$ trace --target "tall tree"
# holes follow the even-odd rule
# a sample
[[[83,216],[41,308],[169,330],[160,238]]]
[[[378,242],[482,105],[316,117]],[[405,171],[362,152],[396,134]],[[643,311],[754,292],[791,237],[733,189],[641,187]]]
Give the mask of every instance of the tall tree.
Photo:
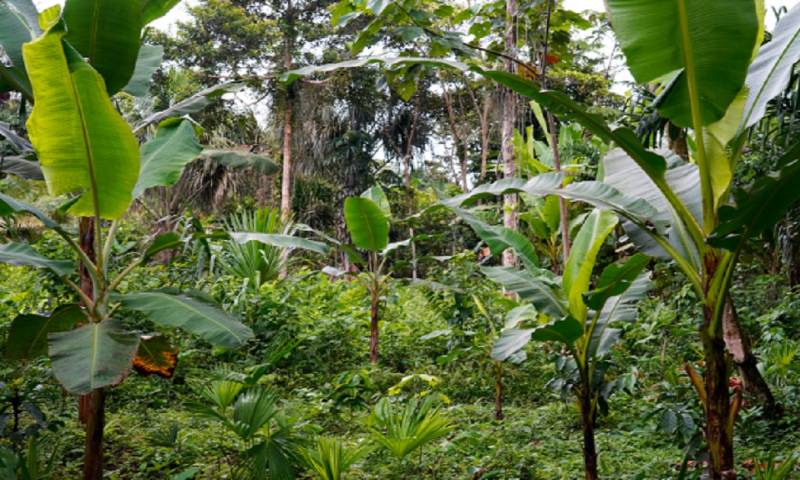
[[[513,140],[517,117],[517,101],[516,94],[510,89],[505,89],[503,93],[502,144],[502,151],[503,173],[505,178],[513,178],[517,175],[516,169]],[[504,38],[505,53],[509,58],[505,58],[505,70],[512,74],[516,72],[516,64],[510,59],[516,57],[517,45],[516,23],[518,14],[518,0],[506,0],[506,12]],[[518,199],[516,194],[508,194],[504,196],[503,209],[504,227],[517,231],[519,222],[518,211]],[[503,252],[503,266],[512,266],[516,264],[516,254],[510,249]]]

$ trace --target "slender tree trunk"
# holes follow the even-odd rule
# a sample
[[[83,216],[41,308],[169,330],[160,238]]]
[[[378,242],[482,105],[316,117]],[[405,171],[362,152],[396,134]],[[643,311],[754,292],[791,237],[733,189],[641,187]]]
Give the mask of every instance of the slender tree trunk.
[[[489,115],[491,107],[491,100],[488,98],[484,100],[483,108],[480,115],[481,135],[480,179],[482,182],[485,178],[487,173],[490,143],[489,120]]]
[[[407,188],[411,186],[412,165],[413,157],[413,149],[417,128],[420,111],[420,99],[421,95],[417,94],[412,115],[412,120],[408,137],[402,153],[403,157],[403,170],[404,186]]]
[[[744,385],[747,392],[755,397],[763,404],[765,414],[772,417],[781,415],[781,410],[772,393],[768,384],[757,367],[758,360],[753,353],[750,339],[741,327],[733,302],[729,297],[726,302],[723,314],[723,330],[726,347],[739,371],[744,381]]]
[[[443,96],[447,114],[448,121],[454,141],[456,154],[459,159],[460,167],[460,182],[462,189],[466,192],[468,189],[468,167],[467,150],[465,146],[461,135],[459,131],[455,111],[453,105],[452,99],[447,89],[447,86],[442,82]]]
[[[412,278],[415,282],[418,278],[418,262],[416,244],[414,240],[415,232],[415,228],[410,228],[409,231],[410,246],[412,258],[411,262],[412,264]]]
[[[558,200],[559,204],[560,226],[562,241],[562,249],[564,264],[566,264],[571,248],[571,242],[569,228],[569,208],[567,200],[559,195]],[[547,117],[549,132],[551,138],[554,164],[556,172],[562,172],[561,162],[558,144],[558,134],[557,129],[553,115],[548,110]]]
[[[496,361],[494,362],[495,378],[495,420],[504,420],[504,414],[503,410],[504,398],[503,369],[502,362]]]
[[[598,474],[597,454],[594,431],[594,413],[592,407],[591,395],[588,384],[588,381],[584,380],[581,393],[579,391],[579,405],[581,416],[581,424],[583,440],[583,450],[585,473],[585,480],[598,480]]]
[[[479,120],[480,128],[480,143],[481,147],[480,156],[480,164],[479,183],[485,179],[488,169],[489,147],[490,136],[489,127],[489,115],[491,111],[491,95],[487,93],[483,98],[483,104],[480,103],[474,90],[467,83],[467,90]]]
[[[293,115],[293,101],[290,94],[287,91],[284,115],[283,138],[283,167],[281,187],[281,213],[284,220],[290,219],[292,215],[292,196],[293,172],[292,153],[293,131],[292,125]]]
[[[505,178],[513,178],[516,174],[516,169],[513,140],[514,130],[517,118],[517,103],[515,93],[509,89],[503,89],[502,147],[503,171]],[[513,57],[516,51],[516,22],[518,11],[518,0],[506,0],[505,49],[507,54]],[[514,231],[518,229],[519,218],[518,209],[518,195],[513,194],[504,196],[503,212],[504,226]],[[512,266],[516,264],[516,254],[509,248],[503,254],[503,266]],[[515,73],[515,64],[509,60],[505,60],[505,67],[508,72]]]
[[[103,439],[104,423],[105,401],[105,391],[102,389],[96,389],[87,395],[88,415],[86,426],[85,451],[83,475],[84,480],[102,480],[103,476]]]
[[[294,102],[292,86],[286,88],[283,124],[283,166],[281,190],[281,211],[284,221],[288,221],[292,215],[293,168],[292,150],[293,142],[293,118]],[[287,0],[286,7],[286,21],[287,25],[284,37],[283,67],[285,71],[291,70],[293,65],[292,59],[293,41],[293,17],[292,0]]]
[[[570,252],[571,244],[569,229],[569,213],[567,200],[559,195],[558,201],[559,203],[560,227],[562,239],[562,245],[563,263],[566,264]],[[558,132],[555,119],[549,109],[546,114],[550,140],[553,155],[554,167],[556,172],[561,172],[562,168],[559,147],[558,136]],[[542,88],[547,88],[547,79],[546,75],[548,63],[548,55],[550,30],[552,10],[552,2],[548,0],[546,15],[545,38],[544,48],[541,59],[542,79]]]
[[[84,480],[101,480],[103,475],[103,452],[102,448],[104,424],[104,410],[105,394],[103,389],[97,389],[86,395],[80,396],[78,401],[79,419],[85,426],[86,437],[85,442],[83,476]],[[79,221],[79,246],[92,261],[96,261],[95,242],[95,225],[96,219],[89,217],[82,217]],[[82,265],[79,270],[80,276],[80,286],[82,291],[91,298],[95,298],[94,286],[86,266]]]

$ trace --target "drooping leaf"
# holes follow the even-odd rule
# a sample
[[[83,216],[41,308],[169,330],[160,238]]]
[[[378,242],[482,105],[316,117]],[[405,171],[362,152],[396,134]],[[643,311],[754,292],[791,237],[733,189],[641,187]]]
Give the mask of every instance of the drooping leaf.
[[[142,13],[142,25],[145,26],[158,19],[166,15],[171,10],[180,3],[180,0],[143,0]]]
[[[0,45],[11,62],[9,67],[3,69],[6,73],[0,74],[0,78],[6,78],[7,82],[17,90],[23,93],[28,99],[32,98],[31,86],[27,76],[22,51],[23,44],[39,36],[41,32],[38,22],[38,12],[31,0],[5,0],[0,3]]]
[[[227,82],[207,88],[177,103],[162,111],[154,113],[147,117],[137,124],[135,131],[140,131],[146,127],[153,124],[159,124],[165,120],[172,117],[181,117],[199,112],[206,108],[227,93],[239,90],[243,84],[236,82]]]
[[[177,232],[168,232],[157,236],[150,244],[143,255],[143,260],[146,261],[152,258],[157,254],[163,251],[175,249],[183,245],[182,237]]]
[[[364,198],[367,198],[371,200],[383,211],[387,218],[391,218],[392,214],[390,204],[385,192],[378,184],[373,186],[360,195]]]
[[[92,322],[68,332],[51,333],[48,337],[49,353],[54,374],[68,392],[79,395],[86,394],[96,389],[120,384],[128,376],[139,342],[139,336],[125,330],[121,322],[115,318],[98,323]]]
[[[563,318],[554,320],[547,324],[535,328],[532,333],[532,340],[541,341],[555,341],[560,342],[568,346],[572,346],[582,335],[584,330],[580,322],[569,315]]]
[[[737,134],[747,98],[747,90],[743,89],[732,102],[723,118],[708,126],[704,135],[706,162],[708,168],[715,209],[725,198],[733,180],[735,167],[733,157],[733,150],[728,146]]]
[[[669,75],[676,75],[658,100],[659,111],[677,125],[684,127],[692,127],[692,108],[690,102],[690,92],[695,92],[702,126],[708,125],[722,118],[743,85],[759,29],[758,17],[754,0],[680,0],[655,2],[646,0],[607,0],[611,23],[632,74],[638,83],[654,82]]]
[[[324,243],[297,236],[281,234],[270,234],[247,232],[230,232],[229,234],[232,239],[238,243],[242,244],[253,241],[276,247],[307,250],[325,255],[329,252],[330,247]]]
[[[8,359],[17,360],[30,360],[46,354],[48,334],[69,330],[79,323],[83,323],[88,320],[78,305],[65,305],[55,310],[48,316],[44,316],[28,314],[20,315],[13,320],[10,326],[5,348],[5,354]]]
[[[632,197],[624,194],[609,184],[595,181],[583,181],[569,184],[558,192],[559,195],[568,199],[583,202],[598,208],[611,210],[640,226],[651,228],[660,233],[665,233],[667,225],[662,219],[658,211],[645,199],[638,197]]]
[[[5,263],[18,266],[27,266],[51,270],[59,276],[64,276],[76,272],[76,266],[74,262],[66,260],[55,260],[47,258],[40,254],[30,246],[26,244],[17,243],[0,244],[0,263]]]
[[[503,330],[500,337],[493,346],[491,354],[492,359],[502,362],[508,359],[521,350],[530,343],[533,329],[521,329],[513,328]]]
[[[133,194],[134,198],[141,196],[148,188],[174,185],[178,180],[185,166],[197,157],[202,151],[202,147],[197,141],[193,125],[191,121],[184,119],[172,121],[168,120],[162,123],[157,132],[155,137],[141,147],[141,170]]]
[[[587,306],[596,310],[601,309],[607,300],[614,296],[620,295],[630,287],[631,283],[637,279],[650,260],[648,256],[638,253],[622,261],[610,264],[604,269],[599,278],[594,289],[584,294],[584,300]]]
[[[502,226],[492,226],[483,222],[471,212],[457,207],[449,207],[453,212],[473,229],[480,239],[488,245],[493,255],[501,255],[503,251],[511,247],[527,266],[535,268],[539,266],[539,260],[533,245],[525,236],[515,231]]]
[[[204,150],[201,155],[201,158],[207,159],[227,168],[252,168],[265,175],[272,175],[278,172],[280,169],[279,165],[269,157],[252,153],[233,150]]]
[[[605,303],[592,330],[587,353],[589,358],[596,358],[604,356],[608,351],[620,338],[621,330],[611,327],[616,323],[629,323],[636,319],[638,306],[638,302],[646,296],[651,287],[649,273],[643,272],[632,282],[627,284],[626,289],[619,294],[608,299]]]
[[[406,248],[411,245],[412,239],[408,239],[400,241],[394,242],[389,243],[386,248],[381,251],[381,255],[385,256],[392,252],[401,248]]]
[[[738,248],[741,242],[757,235],[772,227],[784,216],[785,212],[800,200],[800,142],[791,148],[778,160],[779,170],[772,174],[760,176],[750,187],[735,192],[736,205],[724,205],[719,210],[719,224],[708,240],[711,245],[732,250]]]
[[[667,237],[669,241],[682,256],[699,266],[699,256],[682,216],[673,209],[663,194],[648,175],[623,151],[616,149],[608,152],[603,159],[605,174],[604,182],[608,184],[628,197],[642,199],[654,208],[658,214],[650,220],[655,225],[668,225]],[[666,184],[697,222],[702,225],[702,210],[700,181],[696,165],[681,161],[677,156],[673,156],[665,176]],[[624,222],[623,226],[633,242],[645,253],[651,256],[666,257],[667,253],[640,227],[630,222]]]
[[[533,328],[522,329],[516,328],[504,329],[500,337],[494,344],[491,355],[494,360],[504,361],[512,357],[519,352],[531,341],[553,341],[562,343],[569,347],[573,346],[576,340],[580,338],[583,333],[583,326],[570,315]]]
[[[467,205],[476,201],[482,198],[491,197],[512,193],[524,193],[535,196],[541,196],[553,194],[561,187],[563,180],[563,176],[558,173],[546,173],[534,177],[529,180],[525,180],[520,178],[512,178],[502,179],[490,184],[483,184],[468,192],[448,199],[442,202],[449,206],[457,206]]]
[[[162,335],[142,336],[136,354],[133,360],[133,367],[140,374],[146,376],[154,374],[167,379],[171,379],[177,366],[178,358],[178,351],[172,347],[168,339]]]
[[[667,166],[665,159],[659,155],[644,148],[639,140],[633,132],[625,128],[619,128],[612,130],[601,115],[588,112],[582,107],[561,92],[543,90],[536,84],[520,76],[504,71],[486,71],[478,69],[472,69],[485,77],[495,81],[520,94],[538,102],[542,106],[555,114],[577,122],[607,143],[614,143],[627,152],[630,157],[652,178],[656,180],[662,179]]]
[[[122,90],[136,97],[143,97],[147,95],[149,91],[152,76],[162,63],[164,54],[164,48],[159,45],[155,45],[143,44],[140,49],[133,74],[128,83]]]
[[[48,228],[56,229],[60,228],[56,222],[39,209],[35,207],[8,196],[0,193],[0,217],[23,213],[31,214],[44,224]]]
[[[140,292],[121,295],[117,298],[125,308],[142,312],[155,323],[169,327],[180,328],[205,340],[214,345],[227,348],[236,348],[241,346],[254,336],[252,330],[211,303],[209,299],[197,294],[182,293],[172,290],[159,290],[161,291]]]
[[[113,95],[127,85],[134,72],[139,52],[142,22],[141,0],[66,0],[63,16],[67,26],[66,40],[82,54],[103,78],[109,95]]]
[[[350,197],[345,200],[344,212],[346,224],[355,245],[359,248],[378,253],[387,247],[389,238],[389,223],[383,211],[372,200],[361,197]]]
[[[800,59],[800,6],[795,6],[788,12],[781,16],[773,31],[771,41],[762,46],[756,58],[750,65],[746,81],[748,92],[747,100],[744,109],[744,114],[741,118],[741,130],[749,128],[760,120],[766,112],[768,102],[783,91],[790,80],[793,67]]]
[[[571,314],[580,322],[585,321],[587,308],[582,297],[589,289],[592,274],[599,251],[618,223],[618,218],[612,212],[594,209],[586,219],[573,243],[570,255],[564,269],[563,280],[563,289],[567,296]]]
[[[491,280],[499,284],[505,288],[518,294],[521,299],[532,304],[540,312],[555,318],[565,317],[568,313],[562,294],[553,280],[544,276],[535,277],[532,273],[507,267],[482,267],[481,271]]]
[[[44,180],[44,176],[39,164],[20,156],[13,156],[9,157],[4,157],[0,158],[0,173],[11,174],[27,180]]]
[[[336,63],[320,65],[312,65],[283,73],[279,80],[288,84],[291,84],[303,77],[317,74],[334,72],[338,70],[364,67],[373,64],[382,64],[387,69],[404,65],[431,65],[451,68],[460,71],[464,71],[468,69],[466,65],[459,62],[446,59],[435,58],[413,57],[375,56],[371,57],[363,57]]]
[[[31,140],[36,150],[50,193],[56,195],[81,191],[85,193],[70,209],[75,215],[94,216],[97,212],[101,218],[116,219],[126,212],[132,200],[131,193],[139,174],[139,150],[137,140],[108,97],[102,77],[85,62],[67,43],[62,43],[65,25],[56,18],[49,25],[48,31],[36,40],[23,46],[23,50],[36,101],[27,125]],[[46,12],[48,17],[54,17],[58,10]]]
[[[20,136],[13,130],[9,124],[0,121],[0,136],[6,139],[19,153],[26,153],[34,150],[30,142]]]

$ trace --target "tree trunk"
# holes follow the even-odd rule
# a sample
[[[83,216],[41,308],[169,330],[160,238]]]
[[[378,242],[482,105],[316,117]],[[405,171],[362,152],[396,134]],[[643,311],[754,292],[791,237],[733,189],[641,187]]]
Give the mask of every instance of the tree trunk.
[[[705,402],[706,430],[705,434],[709,453],[709,475],[711,480],[731,480],[736,479],[734,464],[733,435],[732,428],[729,424],[730,415],[729,374],[727,367],[725,345],[721,321],[713,333],[709,331],[713,315],[712,308],[704,305],[704,322],[700,332],[704,350],[705,366],[704,388],[706,397]]]
[[[442,82],[443,97],[446,109],[448,121],[454,141],[456,154],[459,160],[460,166],[460,183],[463,191],[468,191],[468,165],[467,150],[458,128],[457,120],[451,97],[444,82]]]
[[[105,391],[102,389],[97,389],[85,396],[87,399],[88,414],[86,426],[86,431],[83,476],[84,480],[102,480],[103,476],[103,451],[102,447],[103,441],[105,398]]]
[[[97,389],[86,395],[81,396],[78,401],[79,419],[85,426],[86,437],[85,442],[83,476],[84,480],[101,480],[103,476],[103,453],[104,407],[105,395],[103,389]],[[79,221],[79,246],[92,261],[96,261],[95,238],[96,219],[89,217],[82,217]],[[79,268],[81,289],[90,299],[95,297],[93,282],[85,265]]]
[[[512,178],[516,176],[516,169],[513,140],[514,130],[517,118],[516,95],[509,89],[504,89],[503,94],[502,148],[503,170],[505,178]],[[505,46],[506,54],[513,57],[516,50],[516,20],[518,12],[518,0],[506,0]],[[518,195],[513,194],[504,196],[503,212],[504,226],[514,231],[518,230],[519,219],[518,214]],[[503,254],[503,266],[515,266],[517,260],[514,252],[508,248]],[[506,58],[505,63],[506,70],[511,73],[515,73],[515,64]]]
[[[291,98],[291,94],[287,92],[285,109],[284,114],[283,139],[283,166],[281,188],[281,212],[283,220],[289,220],[292,215],[292,192],[293,174],[292,153],[293,131],[292,125],[293,115],[293,101]]]
[[[559,205],[560,227],[562,242],[563,265],[566,265],[569,256],[571,245],[569,230],[569,213],[567,200],[559,195],[558,200]],[[560,173],[562,169],[559,147],[558,136],[558,132],[555,119],[549,109],[546,114],[548,127],[548,133],[552,150],[555,171]],[[547,77],[548,55],[552,9],[552,3],[548,0],[546,15],[545,38],[544,47],[541,58],[541,85],[543,89],[547,89]]]
[[[418,93],[414,106],[412,116],[412,120],[408,137],[402,153],[403,157],[403,170],[404,186],[408,189],[411,185],[412,166],[413,158],[413,149],[417,128],[418,121],[420,110],[420,96]],[[410,196],[413,196],[413,192],[410,192]]]
[[[494,362],[495,378],[495,420],[504,420],[503,406],[504,400],[504,388],[502,375],[503,373],[503,369],[502,362],[496,361]]]
[[[380,294],[378,285],[373,285],[370,294],[371,295],[370,322],[371,333],[370,338],[370,362],[373,364],[377,364],[379,357],[379,302]]]
[[[293,112],[294,108],[293,87],[286,87],[283,125],[283,167],[281,189],[281,211],[284,221],[288,221],[292,215],[293,166],[292,156],[293,136]],[[292,1],[288,0],[286,4],[286,29],[284,36],[283,66],[285,71],[292,70],[293,30],[293,18]]]
[[[747,392],[758,399],[764,407],[764,411],[767,416],[774,417],[780,416],[781,410],[774,397],[766,381],[757,367],[757,359],[753,353],[750,339],[742,329],[733,303],[729,296],[726,302],[723,314],[723,330],[726,347],[739,371],[744,381],[744,385]]]
[[[489,129],[489,116],[491,105],[491,101],[488,97],[484,102],[483,108],[480,115],[481,135],[480,180],[483,181],[486,176],[488,168],[490,134]]]
[[[581,423],[583,438],[583,451],[585,471],[585,480],[597,480],[598,476],[597,455],[594,431],[594,413],[592,407],[591,394],[585,381],[580,393],[579,404],[581,416]]]

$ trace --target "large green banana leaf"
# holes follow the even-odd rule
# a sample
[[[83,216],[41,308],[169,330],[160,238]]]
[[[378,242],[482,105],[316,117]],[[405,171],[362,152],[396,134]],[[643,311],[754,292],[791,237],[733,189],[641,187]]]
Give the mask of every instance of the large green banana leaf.
[[[141,147],[141,171],[133,193],[134,198],[141,196],[148,188],[173,185],[178,181],[185,166],[200,155],[202,147],[197,141],[193,124],[190,120],[182,119],[172,119],[164,122],[159,128],[154,138]]]
[[[367,198],[373,201],[383,211],[387,218],[391,218],[392,214],[390,204],[387,196],[383,189],[379,185],[375,185],[368,189],[360,195],[364,198]]]
[[[370,199],[361,197],[351,197],[346,199],[344,209],[345,220],[354,244],[359,248],[373,252],[380,252],[388,246],[389,236],[389,221],[381,208]]]
[[[800,144],[798,142],[784,154],[778,162],[781,169],[772,174],[759,176],[752,185],[735,193],[736,204],[722,206],[719,211],[720,223],[709,239],[710,244],[732,250],[739,248],[744,241],[771,228],[785,215],[786,211],[800,200]]]
[[[597,256],[601,248],[618,223],[618,218],[611,211],[595,209],[589,214],[574,240],[563,274],[563,289],[567,296],[570,312],[574,318],[583,323],[586,319],[587,313],[587,307],[584,302],[583,296],[589,289],[592,274]]]
[[[158,291],[133,293],[122,295],[117,298],[125,308],[142,312],[154,322],[167,327],[180,328],[207,341],[213,345],[228,348],[236,348],[241,346],[253,337],[252,330],[214,305],[208,298],[198,293],[194,294],[183,293],[172,290],[162,290]]]
[[[53,333],[49,334],[49,354],[54,374],[61,384],[71,393],[81,395],[86,394],[95,389],[116,385],[122,382],[130,371],[139,344],[139,336],[126,330],[118,319],[110,319],[99,323],[92,322],[76,329],[65,332]]]
[[[43,20],[48,23],[46,33],[23,47],[25,61],[32,85],[36,102],[27,124],[30,137],[35,148],[50,192],[55,195],[80,191],[84,194],[71,208],[73,214],[114,219],[126,212],[132,200],[132,192],[139,176],[139,150],[138,143],[126,122],[117,112],[107,94],[103,78],[81,58],[80,54],[63,41],[65,25],[58,17],[58,6],[43,13]]]
[[[41,210],[34,206],[30,205],[8,196],[0,193],[0,217],[5,216],[10,216],[18,214],[25,213],[32,215],[42,222],[47,228],[58,229],[61,227],[54,220],[49,217]]]
[[[456,207],[449,207],[459,218],[469,225],[482,241],[486,243],[493,255],[499,256],[507,249],[513,249],[528,269],[535,270],[539,264],[539,260],[534,247],[530,240],[520,233],[500,225],[495,226],[485,223],[470,211]]]
[[[685,127],[695,126],[692,113],[694,107],[702,127],[721,119],[743,86],[759,30],[759,17],[754,0],[607,0],[611,23],[633,76],[641,84],[667,79],[668,84],[658,102],[659,111],[676,124]]]
[[[142,23],[142,9],[141,0],[66,0],[63,16],[68,31],[66,37],[67,41],[86,57],[94,68],[105,80],[107,91],[111,95],[119,91],[128,84],[134,72],[139,54]]]
[[[173,8],[180,3],[180,0],[141,0],[143,4],[142,7],[142,24],[146,25],[164,16]]]
[[[553,278],[544,275],[536,276],[530,272],[507,267],[484,267],[480,270],[488,278],[510,291],[517,293],[523,301],[530,302],[539,312],[554,318],[561,318],[569,314],[560,288]]]
[[[756,58],[750,66],[746,82],[748,93],[740,128],[745,129],[757,123],[766,113],[767,103],[774,98],[784,90],[790,79],[794,65],[800,60],[800,4],[781,17],[774,29],[771,41],[762,46]]]
[[[69,330],[79,323],[84,323],[88,320],[78,305],[72,304],[60,307],[47,316],[28,314],[20,315],[14,319],[9,328],[5,351],[6,357],[10,359],[21,360],[31,360],[47,353],[47,346],[48,334]]]
[[[622,332],[619,328],[613,328],[613,324],[633,322],[637,317],[638,302],[646,296],[651,284],[648,272],[643,272],[631,283],[624,286],[624,291],[617,295],[608,299],[599,313],[598,320],[592,329],[587,351],[587,358],[595,358],[604,356],[619,339]]]
[[[38,24],[37,11],[31,0],[2,0],[0,4],[0,44],[11,62],[11,66],[0,68],[0,78],[5,80],[8,86],[23,93],[28,99],[32,98],[31,86],[26,73],[22,51],[22,45],[39,36],[41,32]]]
[[[155,45],[143,44],[140,49],[133,74],[128,83],[123,90],[128,93],[136,97],[143,97],[148,94],[151,82],[151,78],[155,72],[162,64],[164,53],[164,48],[159,45]]]
[[[74,262],[67,260],[55,260],[45,257],[40,254],[29,245],[25,244],[11,242],[13,243],[0,244],[0,263],[3,263],[20,266],[26,266],[46,269],[50,270],[59,276],[65,276],[75,272],[76,266]]]
[[[682,218],[668,202],[664,195],[655,185],[651,178],[621,149],[613,149],[607,153],[603,160],[605,175],[605,183],[630,198],[640,199],[651,206],[656,215],[649,218],[649,223],[657,225],[669,225],[665,236],[678,254],[694,265],[699,269],[700,263],[699,254]],[[670,161],[670,166],[665,175],[666,183],[676,196],[698,223],[702,223],[702,210],[699,177],[696,166],[685,162],[675,155],[667,155]],[[651,256],[667,257],[668,253],[654,239],[653,235],[638,222],[624,222],[623,226],[633,242],[645,253]]]

